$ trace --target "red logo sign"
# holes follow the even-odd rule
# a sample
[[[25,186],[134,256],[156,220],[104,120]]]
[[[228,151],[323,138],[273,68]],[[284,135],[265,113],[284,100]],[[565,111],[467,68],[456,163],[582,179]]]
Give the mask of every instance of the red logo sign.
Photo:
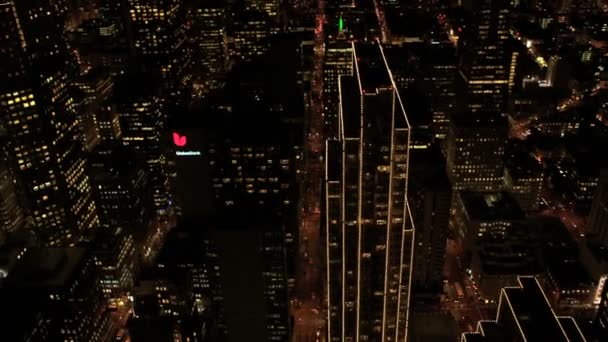
[[[180,136],[180,134],[175,132],[173,134],[173,141],[176,146],[181,147],[185,146],[187,142],[187,137],[185,136]]]

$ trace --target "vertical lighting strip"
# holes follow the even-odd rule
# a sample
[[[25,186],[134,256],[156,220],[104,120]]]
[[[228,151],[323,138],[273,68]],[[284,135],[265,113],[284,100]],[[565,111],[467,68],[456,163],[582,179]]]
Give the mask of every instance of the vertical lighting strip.
[[[340,137],[343,141],[344,137],[344,126],[343,111],[342,107],[343,107],[342,95],[341,86],[342,82],[341,80],[343,76],[339,76],[338,79],[338,91],[339,101],[338,106],[339,104],[338,113],[339,126],[338,129],[338,137]]]
[[[363,92],[358,63],[354,42],[352,42],[354,61],[360,93],[359,95],[360,99],[360,117],[359,115],[360,122],[359,145],[359,162],[358,160],[359,168],[358,182],[357,215],[357,227],[358,231],[357,252],[357,275],[356,294],[357,298],[356,307],[356,326],[355,341],[359,341],[360,329],[360,310],[361,278],[361,260],[362,226],[362,195],[363,161],[364,119],[363,121],[364,113],[364,101]]]
[[[331,295],[330,272],[330,251],[329,244],[330,226],[331,224],[329,210],[329,177],[328,173],[329,165],[328,161],[330,156],[329,147],[329,142],[327,139],[325,142],[325,203],[326,209],[325,213],[326,219],[326,268],[327,306],[327,329],[330,342],[331,340],[331,332],[332,334],[331,325]]]
[[[345,215],[346,173],[345,169],[346,159],[346,143],[344,125],[344,118],[343,101],[341,89],[341,77],[338,78],[339,96],[339,117],[340,129],[339,138],[342,140],[340,144],[342,155],[341,171],[342,175],[340,199],[341,211],[340,213],[341,217],[341,246],[342,250],[341,269],[342,274],[341,293],[342,300],[341,311],[341,341],[345,341],[345,317],[346,281],[346,236]]]
[[[346,234],[345,211],[346,189],[346,139],[343,139],[341,144],[342,154],[342,188],[340,201],[341,205],[341,220],[342,242],[342,312],[341,320],[342,326],[342,337],[341,341],[345,341],[345,333],[346,327],[345,310],[346,288],[347,290],[346,281]]]
[[[406,315],[405,324],[404,341],[407,341],[409,330],[409,314],[410,310],[411,290],[412,279],[413,269],[413,264],[412,262],[414,258],[415,236],[415,229],[414,224],[409,205],[409,202],[406,197],[406,208],[412,226],[411,229],[411,239],[409,267],[409,274],[407,296],[406,310],[405,315]]]
[[[393,89],[391,108],[390,144],[389,167],[389,184],[388,207],[388,214],[386,235],[385,248],[385,258],[383,302],[383,314],[382,318],[381,341],[385,341],[386,331],[387,302],[388,292],[388,279],[389,265],[390,243],[390,238],[392,226],[392,210],[393,196],[392,192],[393,186],[393,173],[394,163],[395,145],[394,141],[395,137],[395,92]]]

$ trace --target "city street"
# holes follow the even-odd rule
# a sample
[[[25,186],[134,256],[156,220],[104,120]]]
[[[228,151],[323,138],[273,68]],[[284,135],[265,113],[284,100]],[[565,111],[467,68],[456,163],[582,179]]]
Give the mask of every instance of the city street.
[[[442,303],[442,309],[450,312],[457,323],[459,329],[459,333],[474,331],[479,320],[495,319],[495,308],[496,304],[490,304],[481,303],[475,292],[475,285],[466,274],[462,267],[460,260],[462,249],[461,245],[455,240],[447,239],[446,262],[444,272],[447,281],[444,285],[447,294]]]
[[[291,312],[294,318],[293,342],[308,342],[325,341],[324,328],[325,324],[323,312],[323,291],[321,270],[323,263],[321,251],[321,222],[320,215],[321,185],[323,177],[323,151],[324,141],[323,130],[324,126],[322,93],[323,87],[323,75],[325,4],[324,0],[319,0],[317,6],[314,49],[314,59],[311,98],[308,122],[308,132],[305,142],[305,161],[303,183],[301,188],[299,240],[298,258],[296,268],[296,278],[295,293],[291,300]]]

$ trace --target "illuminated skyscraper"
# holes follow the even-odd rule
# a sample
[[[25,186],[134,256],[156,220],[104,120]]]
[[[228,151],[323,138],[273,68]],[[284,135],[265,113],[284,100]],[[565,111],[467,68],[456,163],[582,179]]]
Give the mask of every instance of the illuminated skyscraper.
[[[327,141],[325,189],[326,203],[326,233],[327,277],[326,291],[329,341],[403,341],[407,336],[414,230],[406,199],[410,126],[394,81],[380,45],[353,45],[354,74],[340,77],[339,139]]]
[[[185,100],[187,84],[184,79],[191,61],[191,51],[185,47],[186,30],[183,4],[183,0],[128,0],[129,21],[132,53],[139,63],[138,67],[149,73],[159,74],[162,80],[161,87],[161,95],[174,103],[180,103]]]
[[[23,189],[35,231],[42,242],[51,245],[68,245],[77,241],[86,233],[96,228],[98,221],[83,157],[74,102],[68,91],[69,71],[67,47],[63,33],[63,9],[59,4],[46,2],[34,6],[33,2],[9,1],[0,5],[0,21],[5,29],[0,39],[2,66],[0,72],[0,118],[4,129],[1,134],[7,136],[9,160],[24,189]]]
[[[128,7],[130,23],[133,37],[132,40],[134,51],[137,57],[141,57],[151,59],[146,57],[153,57],[160,62],[166,61],[167,57],[179,49],[184,40],[184,34],[181,17],[182,0],[128,0]]]

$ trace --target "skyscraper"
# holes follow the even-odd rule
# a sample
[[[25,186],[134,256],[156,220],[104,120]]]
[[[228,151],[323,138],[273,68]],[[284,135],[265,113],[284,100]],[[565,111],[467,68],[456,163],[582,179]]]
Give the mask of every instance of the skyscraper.
[[[154,211],[152,200],[152,190],[150,186],[148,167],[143,159],[136,156],[133,150],[120,145],[116,142],[100,145],[90,154],[89,161],[91,168],[92,183],[95,189],[97,207],[101,227],[106,231],[114,231],[119,228],[133,234],[138,240],[143,235],[152,218]]]
[[[185,47],[186,31],[183,0],[128,0],[131,49],[132,55],[139,64],[134,64],[141,70],[161,76],[161,95],[173,103],[182,104],[186,97],[186,87],[189,83],[185,81],[191,60],[191,51]]]
[[[159,214],[166,214],[170,202],[169,183],[167,171],[167,161],[164,149],[161,142],[163,129],[166,123],[166,114],[162,99],[157,94],[158,82],[143,74],[134,74],[126,77],[117,83],[116,93],[117,109],[121,123],[123,145],[131,147],[137,155],[144,159],[148,167],[150,186],[153,190],[154,205]]]
[[[270,28],[269,19],[266,13],[254,11],[243,11],[238,13],[231,29],[232,43],[229,44],[231,57],[236,61],[252,61],[266,53],[269,48],[269,44]]]
[[[507,99],[509,88],[510,73],[515,72],[511,68],[511,55],[508,54],[507,43],[509,36],[508,17],[509,13],[507,0],[470,0],[465,2],[465,8],[471,11],[475,19],[473,25],[469,25],[464,33],[461,46],[462,52],[460,66],[460,74],[464,83],[465,97],[465,108],[470,111],[496,111],[502,113],[506,111]]]
[[[212,75],[222,70],[225,63],[225,20],[225,5],[219,1],[213,1],[209,3],[205,2],[197,3],[197,5],[193,10],[193,26],[192,31],[198,47],[198,57],[201,64],[205,67],[206,71]]]
[[[85,166],[79,135],[74,102],[68,91],[70,79],[69,57],[63,31],[63,9],[59,4],[8,1],[0,5],[0,15],[6,34],[0,38],[2,66],[0,73],[0,117],[4,129],[2,134],[7,134],[9,160],[22,185],[34,228],[40,240],[49,245],[69,245],[79,240],[83,235],[97,227],[98,221]]]
[[[459,113],[452,116],[447,138],[447,170],[454,190],[497,191],[502,187],[503,175],[504,153],[507,135],[507,123],[505,118],[495,113],[476,112],[478,113]]]
[[[414,232],[406,199],[410,127],[394,81],[379,44],[353,45],[354,74],[340,77],[339,139],[327,141],[325,189],[326,203],[327,308],[329,341],[402,340],[407,336],[413,241]]]
[[[128,5],[129,17],[132,34],[132,47],[137,57],[148,61],[165,63],[171,55],[177,52],[184,41],[183,21],[181,20],[182,0],[161,0],[157,1],[143,0],[128,0]]]

